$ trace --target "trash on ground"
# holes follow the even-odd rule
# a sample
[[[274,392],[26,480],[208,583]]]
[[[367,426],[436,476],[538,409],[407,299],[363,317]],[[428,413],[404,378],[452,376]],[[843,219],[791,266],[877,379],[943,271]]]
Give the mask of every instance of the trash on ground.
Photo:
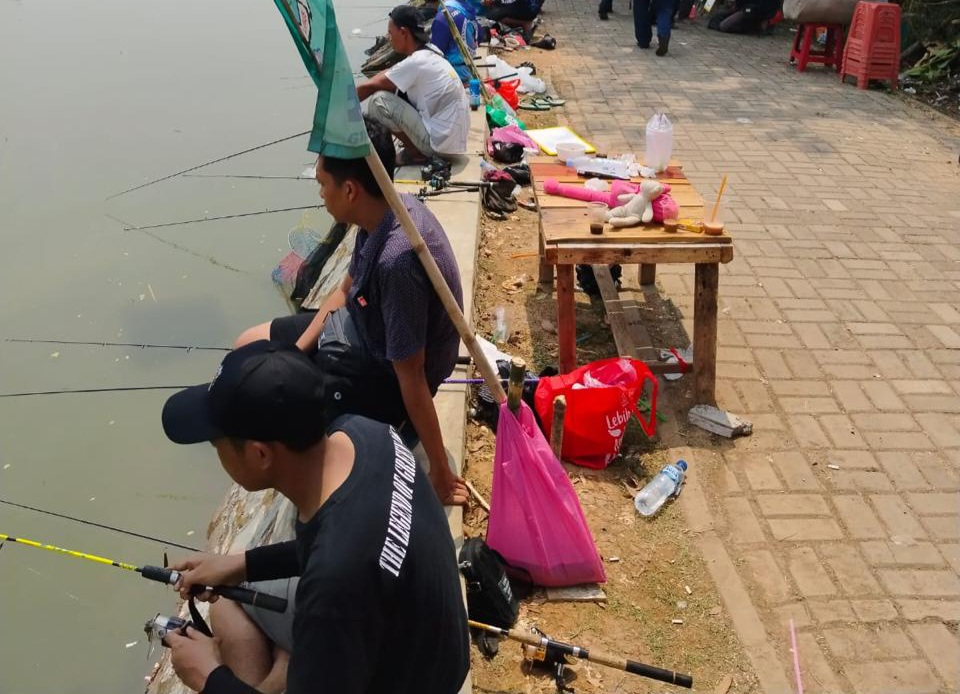
[[[753,427],[751,422],[733,414],[708,405],[696,405],[689,411],[688,418],[690,423],[709,432],[730,438],[752,434]]]
[[[597,584],[583,584],[574,586],[551,588],[547,588],[547,600],[551,602],[584,602],[607,601],[607,596],[601,587]]]
[[[651,516],[657,512],[667,499],[680,493],[688,466],[685,460],[678,460],[676,464],[670,464],[664,467],[634,498],[634,504],[640,515]]]

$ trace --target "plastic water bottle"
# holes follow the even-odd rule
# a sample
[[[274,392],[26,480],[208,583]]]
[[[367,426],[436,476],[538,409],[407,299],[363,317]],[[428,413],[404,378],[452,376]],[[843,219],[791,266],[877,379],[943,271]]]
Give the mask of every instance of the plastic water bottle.
[[[665,170],[669,163],[672,155],[673,141],[673,129],[671,123],[664,113],[657,113],[647,122],[645,132],[646,137],[645,158],[645,165],[659,172]]]
[[[634,498],[635,507],[641,515],[648,516],[654,515],[670,496],[679,494],[688,465],[685,460],[680,460],[675,464],[671,464],[664,467]]]

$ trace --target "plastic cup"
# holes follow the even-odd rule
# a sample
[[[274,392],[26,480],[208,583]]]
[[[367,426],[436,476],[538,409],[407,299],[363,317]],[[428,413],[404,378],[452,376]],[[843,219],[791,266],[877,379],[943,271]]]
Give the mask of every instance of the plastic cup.
[[[590,227],[590,233],[599,235],[603,233],[604,227],[606,222],[606,218],[609,208],[607,204],[602,202],[593,201],[588,203],[588,219]]]

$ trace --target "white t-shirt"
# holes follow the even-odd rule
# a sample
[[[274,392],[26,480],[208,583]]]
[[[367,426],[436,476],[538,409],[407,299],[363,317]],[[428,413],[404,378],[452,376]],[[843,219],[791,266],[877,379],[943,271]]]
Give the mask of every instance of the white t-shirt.
[[[411,103],[420,114],[430,138],[431,147],[439,154],[465,154],[469,125],[469,104],[463,84],[451,64],[431,46],[417,51],[386,71],[386,77],[401,91],[405,92]]]

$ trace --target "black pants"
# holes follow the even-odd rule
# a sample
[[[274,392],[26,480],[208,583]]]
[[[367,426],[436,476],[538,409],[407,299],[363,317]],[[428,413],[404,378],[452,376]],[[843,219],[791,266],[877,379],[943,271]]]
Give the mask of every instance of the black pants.
[[[645,48],[650,46],[652,35],[652,24],[656,22],[658,38],[670,38],[674,8],[674,0],[634,0],[633,9],[635,32],[635,37],[638,45]]]
[[[602,14],[612,12],[613,8],[613,0],[601,0],[599,5],[598,12]]]
[[[519,1],[508,5],[497,5],[486,10],[484,16],[488,19],[494,21],[501,21],[505,19],[510,19],[522,21],[531,21],[537,18],[539,14],[539,7],[535,7],[532,3],[523,2]]]

